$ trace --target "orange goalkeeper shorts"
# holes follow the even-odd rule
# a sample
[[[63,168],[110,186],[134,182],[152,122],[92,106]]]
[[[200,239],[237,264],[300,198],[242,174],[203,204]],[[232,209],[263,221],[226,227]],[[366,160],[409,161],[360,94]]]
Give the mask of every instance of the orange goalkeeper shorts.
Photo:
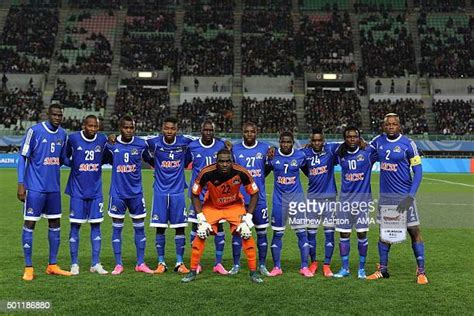
[[[241,222],[241,217],[246,214],[245,206],[241,204],[234,204],[224,208],[216,208],[212,206],[203,205],[202,211],[207,221],[212,227],[214,232],[218,232],[218,223],[222,220],[226,221],[230,223],[232,234],[236,228]]]

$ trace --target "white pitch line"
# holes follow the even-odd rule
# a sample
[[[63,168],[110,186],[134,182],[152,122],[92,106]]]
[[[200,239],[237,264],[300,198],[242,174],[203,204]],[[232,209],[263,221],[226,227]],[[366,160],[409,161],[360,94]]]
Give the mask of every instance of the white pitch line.
[[[422,177],[425,179],[429,180],[436,181],[444,183],[457,185],[469,187],[474,188],[474,185],[463,183],[455,182],[444,180],[434,178],[426,177]]]

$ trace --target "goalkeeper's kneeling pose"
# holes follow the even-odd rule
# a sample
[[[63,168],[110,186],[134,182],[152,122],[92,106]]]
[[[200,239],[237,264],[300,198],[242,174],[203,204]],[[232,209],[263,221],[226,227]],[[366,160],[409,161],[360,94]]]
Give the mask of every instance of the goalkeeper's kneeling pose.
[[[200,173],[192,187],[192,203],[197,214],[198,224],[197,235],[192,244],[191,271],[187,276],[182,279],[182,282],[189,282],[195,280],[197,274],[196,270],[199,263],[205,247],[205,241],[209,234],[217,232],[217,224],[222,220],[229,222],[233,234],[240,234],[243,239],[243,248],[248,260],[248,264],[250,272],[250,277],[253,282],[262,283],[263,281],[257,273],[256,252],[256,247],[251,230],[253,226],[252,215],[258,200],[258,188],[253,179],[246,169],[238,165],[232,163],[232,157],[230,151],[226,149],[223,149],[217,153],[217,163],[205,167]],[[251,197],[247,212],[245,209],[242,196],[239,192],[242,185]],[[207,186],[207,191],[203,204],[199,198],[202,189]]]

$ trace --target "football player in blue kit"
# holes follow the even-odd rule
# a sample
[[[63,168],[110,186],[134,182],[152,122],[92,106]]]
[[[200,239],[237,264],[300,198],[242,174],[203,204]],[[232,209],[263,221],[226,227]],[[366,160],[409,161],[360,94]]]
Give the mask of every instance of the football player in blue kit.
[[[132,219],[134,230],[134,238],[136,249],[137,263],[134,271],[152,274],[154,271],[149,268],[144,261],[146,241],[144,226],[144,220],[146,216],[145,200],[143,196],[142,179],[141,171],[142,167],[142,159],[149,164],[153,164],[153,160],[150,155],[148,146],[145,140],[134,136],[135,132],[135,123],[132,117],[128,116],[121,117],[119,124],[120,134],[113,143],[109,141],[106,145],[107,150],[112,154],[113,161],[108,213],[113,221],[112,244],[116,265],[111,274],[116,275],[123,273],[122,254],[122,232],[126,210],[129,209],[129,214]]]
[[[350,236],[353,228],[355,228],[358,239],[359,262],[358,279],[366,279],[365,265],[368,247],[367,233],[369,229],[369,212],[375,210],[374,204],[371,194],[371,183],[370,185],[372,167],[377,158],[377,152],[372,146],[366,146],[363,150],[360,146],[361,141],[360,132],[356,127],[348,127],[343,131],[344,143],[339,146],[338,151],[338,162],[341,167],[341,187],[339,203],[336,213],[336,229],[340,234],[340,240],[339,245],[342,264],[342,267],[338,273],[334,274],[335,279],[350,276],[349,268]]]
[[[90,238],[92,253],[92,263],[89,271],[104,275],[109,273],[103,267],[100,262],[100,255],[102,238],[100,225],[103,219],[102,168],[102,164],[110,160],[110,153],[105,150],[107,139],[105,135],[98,133],[99,127],[99,123],[98,118],[94,115],[89,115],[84,119],[83,126],[83,130],[70,135],[66,149],[67,155],[71,169],[65,193],[70,196],[70,220],[71,226],[69,238],[71,261],[71,272],[74,276],[79,274],[78,256],[80,231],[81,224],[89,222],[91,226]]]
[[[62,270],[57,263],[57,258],[60,242],[61,197],[60,188],[60,168],[66,159],[67,132],[60,127],[63,117],[63,108],[57,104],[51,104],[48,110],[48,120],[37,124],[28,129],[21,145],[17,171],[18,179],[17,197],[24,205],[24,222],[22,236],[22,243],[25,260],[25,267],[23,280],[28,281],[33,280],[35,276],[32,262],[33,234],[36,222],[43,217],[48,219],[49,261],[46,273],[55,275],[72,276],[71,272]]]

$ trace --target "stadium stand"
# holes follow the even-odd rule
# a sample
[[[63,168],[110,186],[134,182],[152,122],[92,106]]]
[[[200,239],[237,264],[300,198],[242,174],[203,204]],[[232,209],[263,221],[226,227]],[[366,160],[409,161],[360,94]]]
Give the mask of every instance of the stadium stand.
[[[289,129],[297,133],[297,127],[296,102],[295,98],[290,99],[276,98],[265,98],[264,100],[260,101],[254,98],[247,97],[242,99],[242,122],[250,121],[256,123],[260,133],[275,133],[280,132],[284,129]]]
[[[388,113],[398,113],[402,127],[402,133],[407,135],[414,134],[423,134],[428,132],[428,127],[425,112],[424,102],[422,100],[408,99],[401,99],[394,101],[388,100],[382,100],[376,101],[372,99],[369,103],[369,112],[372,131],[378,133],[382,131],[382,127],[384,116]]]
[[[243,6],[245,10],[273,10],[271,11],[277,10],[286,11],[290,11],[292,7],[292,1],[290,0],[244,0],[243,2]]]
[[[167,90],[149,89],[139,86],[130,86],[126,88],[120,88],[117,92],[115,102],[114,113],[110,119],[110,124],[113,130],[117,130],[119,118],[127,114],[135,118],[137,132],[156,132],[160,130],[164,118],[170,114],[169,93]]]
[[[474,20],[463,14],[451,14],[447,15],[431,14],[421,13],[418,22],[418,28],[420,36],[421,49],[422,59],[419,66],[421,75],[428,75],[434,77],[474,77],[474,57],[472,54],[472,45],[474,44],[471,31]]]
[[[211,120],[215,125],[216,132],[232,132],[233,116],[233,109],[234,107],[231,98],[224,98],[220,97],[218,98],[206,97],[203,101],[201,98],[197,97],[188,102],[187,100],[178,106],[177,114],[180,130],[186,132],[196,132],[200,131],[202,122],[206,120]]]
[[[387,13],[379,14],[373,13],[360,18],[360,35],[363,63],[369,76],[398,77],[417,72],[413,40],[409,32],[407,19],[405,15],[400,14],[393,16]]]
[[[356,0],[354,4],[354,9],[356,13],[371,12],[397,11],[403,11],[407,10],[408,6],[408,0]]]
[[[444,12],[449,12],[459,10],[464,10],[466,5],[466,0],[413,0],[414,6],[419,9],[423,11]]]
[[[290,11],[265,11],[261,10],[259,11],[244,11],[242,18],[242,33],[264,33],[291,34],[293,33],[293,23],[291,17]]]
[[[16,88],[11,90],[0,90],[0,130],[9,130],[24,131],[37,122],[40,118],[43,107],[43,95],[42,91],[33,87],[24,90]]]
[[[361,108],[360,101],[355,92],[324,91],[323,93],[308,93],[305,97],[304,104],[305,112],[305,116],[308,132],[313,128],[317,126],[323,128],[323,131],[327,133],[342,133],[343,129],[348,126],[361,126]]]
[[[58,32],[59,16],[57,9],[36,8],[23,6],[11,6],[6,19],[0,42],[0,54],[2,69],[3,72],[19,73],[43,73],[48,72],[50,60],[54,51],[55,38]]]
[[[435,115],[435,119],[437,126],[437,132],[438,132],[444,135],[457,135],[474,134],[474,116],[472,110],[474,103],[473,101],[455,100],[438,100],[433,103],[433,111]]]
[[[340,14],[336,12],[331,15],[312,15],[302,17],[300,29],[295,38],[296,55],[302,62],[305,71],[314,72],[322,71],[351,72],[355,71],[354,57],[353,55],[354,51],[352,37],[352,30],[348,13]]]
[[[125,21],[124,35],[121,42],[121,66],[128,70],[161,70],[167,67],[174,69],[176,68],[178,52],[174,47],[176,26],[175,17],[175,12],[160,8],[151,8],[143,6],[130,6]]]
[[[299,0],[300,9],[303,10],[309,10],[328,11],[347,10],[349,6],[349,0]]]
[[[116,18],[111,10],[105,12],[89,11],[85,10],[77,14],[74,13],[69,16],[65,31],[65,36],[59,52],[60,69],[59,73],[82,74],[111,74],[111,64],[113,56],[112,47],[113,49],[116,23]]]

